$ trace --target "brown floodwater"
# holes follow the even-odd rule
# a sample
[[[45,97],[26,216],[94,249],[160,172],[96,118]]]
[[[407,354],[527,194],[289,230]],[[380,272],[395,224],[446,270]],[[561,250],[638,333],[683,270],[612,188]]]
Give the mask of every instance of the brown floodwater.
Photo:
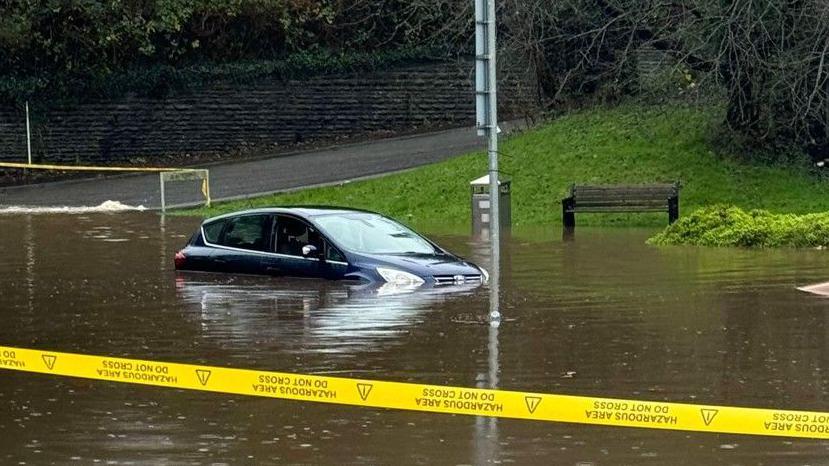
[[[568,394],[772,408],[829,411],[829,299],[798,292],[795,287],[829,279],[829,253],[815,250],[744,251],[731,249],[657,248],[643,244],[653,230],[579,228],[573,241],[562,241],[560,230],[519,231],[504,242],[501,292],[503,321],[499,328],[486,325],[489,292],[485,287],[439,292],[390,295],[325,281],[175,273],[171,259],[200,221],[192,218],[163,218],[153,213],[89,214],[74,215],[0,215],[0,345],[302,373]],[[829,442],[821,441],[480,418],[266,399],[0,371],[0,464],[242,464],[293,463],[364,464],[549,464],[575,465],[634,464],[829,464]],[[487,245],[463,232],[433,236],[441,245],[486,265]]]

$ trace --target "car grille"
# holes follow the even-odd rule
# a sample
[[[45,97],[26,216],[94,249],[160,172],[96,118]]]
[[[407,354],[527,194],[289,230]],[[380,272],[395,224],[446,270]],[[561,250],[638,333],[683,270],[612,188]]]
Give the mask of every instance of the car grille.
[[[437,275],[433,276],[436,285],[451,285],[469,283],[477,283],[481,282],[481,274],[470,274],[468,275]]]

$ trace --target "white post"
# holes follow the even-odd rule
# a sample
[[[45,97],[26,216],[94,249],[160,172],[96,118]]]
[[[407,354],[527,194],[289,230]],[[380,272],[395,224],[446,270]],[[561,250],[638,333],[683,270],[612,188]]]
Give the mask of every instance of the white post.
[[[27,152],[28,156],[27,159],[29,165],[32,165],[31,141],[30,123],[29,114],[29,104],[27,100],[25,104],[26,120],[27,144]]]
[[[205,206],[209,208],[211,205],[210,183],[209,178],[209,170],[205,170],[205,175],[204,179],[205,187],[205,193],[206,201]]]
[[[166,212],[165,191],[165,183],[164,174],[165,172],[161,171],[163,172],[159,172],[160,188],[160,197],[161,207],[162,213]]]
[[[500,209],[499,203],[500,193],[498,169],[498,130],[497,107],[496,43],[495,0],[476,0],[475,6],[476,26],[476,104],[477,122],[479,134],[485,134],[488,138],[490,218],[490,238],[492,263],[490,277],[490,323],[497,324],[500,320],[499,302],[500,270]]]

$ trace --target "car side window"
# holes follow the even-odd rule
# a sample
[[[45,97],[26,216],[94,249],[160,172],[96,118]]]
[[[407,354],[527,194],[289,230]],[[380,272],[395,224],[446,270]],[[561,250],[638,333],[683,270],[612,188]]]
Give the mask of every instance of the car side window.
[[[270,236],[271,217],[267,215],[246,215],[227,220],[227,226],[225,227],[220,239],[219,244],[225,246],[258,251],[266,251],[268,246],[268,240]]]
[[[203,226],[203,229],[206,241],[210,243],[218,243],[221,232],[225,224],[225,220],[218,220]]]
[[[294,256],[303,257],[302,250],[303,246],[308,245],[313,245],[320,251],[322,250],[323,242],[318,232],[312,227],[306,223],[293,217],[279,215],[276,221],[275,247],[274,249],[276,253]]]
[[[326,250],[326,261],[342,262],[346,262],[346,258],[332,245],[328,244]]]

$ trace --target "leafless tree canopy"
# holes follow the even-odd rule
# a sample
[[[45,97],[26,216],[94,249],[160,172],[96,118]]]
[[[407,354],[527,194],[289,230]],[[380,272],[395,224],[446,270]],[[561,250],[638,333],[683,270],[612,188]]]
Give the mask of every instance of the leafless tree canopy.
[[[829,141],[829,4],[826,0],[733,0],[728,2],[709,0],[502,0],[501,9],[503,55],[526,63],[534,72],[548,105],[555,107],[594,98],[609,99],[642,92],[644,77],[639,63],[643,50],[652,50],[669,58],[668,78],[675,80],[659,90],[667,98],[679,93],[698,95],[695,90],[701,87],[722,90],[727,108],[725,122],[747,149],[765,149],[797,145],[825,157]]]

